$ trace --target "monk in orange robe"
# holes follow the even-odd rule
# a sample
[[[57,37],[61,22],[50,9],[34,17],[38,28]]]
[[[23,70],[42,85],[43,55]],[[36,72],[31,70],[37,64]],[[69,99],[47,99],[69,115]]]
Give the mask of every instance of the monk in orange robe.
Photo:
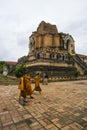
[[[35,86],[34,90],[36,91],[40,91],[39,92],[41,95],[41,91],[42,91],[40,87],[40,76],[38,72],[35,78]]]
[[[20,81],[18,89],[20,89],[19,101],[20,100],[22,96],[23,100],[24,102],[26,98],[26,89],[24,85],[24,77],[20,77]]]
[[[24,77],[24,84],[26,88],[26,95],[30,95],[30,98],[34,98],[31,96],[33,91],[32,92],[32,88],[30,80],[30,75],[28,74],[27,73]]]

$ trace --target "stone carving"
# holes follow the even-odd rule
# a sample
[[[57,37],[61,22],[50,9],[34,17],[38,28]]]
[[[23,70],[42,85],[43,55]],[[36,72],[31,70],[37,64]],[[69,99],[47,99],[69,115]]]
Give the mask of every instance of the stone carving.
[[[7,66],[3,66],[3,75],[6,76],[7,76],[8,72],[8,70]]]
[[[46,56],[46,51],[42,51],[41,54],[42,54],[42,58],[45,58]]]
[[[68,51],[70,53],[74,52],[74,41],[72,37],[68,34],[63,38],[64,42],[64,49]]]
[[[29,40],[29,46],[30,54],[33,50],[34,52],[35,44],[34,38],[30,37]]]
[[[37,52],[36,51],[35,56],[37,59],[41,58],[45,59],[43,58],[46,58],[46,51],[40,51],[42,52]]]
[[[35,58],[38,59],[40,58],[40,54],[36,52],[35,54]]]

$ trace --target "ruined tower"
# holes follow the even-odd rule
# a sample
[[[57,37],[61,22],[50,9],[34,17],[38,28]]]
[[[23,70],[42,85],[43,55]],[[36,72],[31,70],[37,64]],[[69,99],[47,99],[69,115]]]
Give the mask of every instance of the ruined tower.
[[[75,53],[75,43],[73,38],[71,35],[63,33],[59,33],[57,28],[56,25],[53,25],[49,23],[42,21],[37,28],[37,30],[33,32],[32,33],[30,37],[29,35],[29,51],[27,57],[24,57],[25,59],[24,65],[28,68],[29,73],[33,76],[34,75],[38,72],[42,73],[47,72],[49,76],[53,77],[57,76],[57,77],[71,76],[72,74],[72,72],[76,67],[81,74],[83,74],[85,70],[86,71],[87,71],[87,67],[83,60],[82,60],[80,56]]]
[[[59,75],[64,76],[67,72],[67,75],[70,75],[70,70],[74,69],[73,68],[73,67],[69,54],[74,54],[75,52],[74,40],[71,35],[62,33],[59,33],[57,28],[56,25],[53,25],[49,23],[42,21],[39,25],[36,31],[32,33],[30,37],[29,38],[29,49],[28,58],[28,62],[26,62],[26,65],[29,69],[29,73],[34,74],[37,72],[44,73],[42,72],[47,72],[50,76]]]

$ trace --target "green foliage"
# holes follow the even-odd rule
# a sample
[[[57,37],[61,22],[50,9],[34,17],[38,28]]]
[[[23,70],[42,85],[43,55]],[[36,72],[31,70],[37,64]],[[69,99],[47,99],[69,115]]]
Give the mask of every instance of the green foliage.
[[[19,79],[11,76],[10,78],[10,76],[6,76],[0,75],[0,85],[15,85],[19,84]]]
[[[0,61],[0,73],[4,72],[3,71],[3,66],[7,64],[3,61]]]
[[[7,63],[4,61],[0,61],[0,73],[3,73],[3,67],[6,66],[8,70],[8,71],[14,67],[14,65],[11,65]]]
[[[87,71],[86,72],[85,70],[84,75],[87,75]]]
[[[9,70],[10,68],[10,66],[13,66],[7,63],[4,64],[6,65]]]
[[[80,74],[80,72],[76,69],[75,68],[72,72],[72,75],[76,77],[78,77]]]
[[[15,72],[15,76],[19,78],[20,77],[27,73],[27,68],[21,64],[19,64],[16,69]]]

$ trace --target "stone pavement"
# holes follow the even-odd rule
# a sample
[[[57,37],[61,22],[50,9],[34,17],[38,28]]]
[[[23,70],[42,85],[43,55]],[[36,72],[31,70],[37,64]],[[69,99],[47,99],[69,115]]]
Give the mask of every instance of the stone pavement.
[[[78,81],[56,82],[50,83],[47,85],[42,85],[41,83],[42,90],[42,94],[37,93],[39,92],[34,92],[33,97],[34,95],[34,99],[30,99],[28,96],[27,99],[28,101],[25,106],[23,106],[18,102],[19,92],[18,87],[17,85],[13,86],[9,85],[10,86],[6,86],[0,85],[0,130],[87,130],[87,81],[85,80],[81,80],[83,81]],[[34,87],[34,84],[31,85]]]

